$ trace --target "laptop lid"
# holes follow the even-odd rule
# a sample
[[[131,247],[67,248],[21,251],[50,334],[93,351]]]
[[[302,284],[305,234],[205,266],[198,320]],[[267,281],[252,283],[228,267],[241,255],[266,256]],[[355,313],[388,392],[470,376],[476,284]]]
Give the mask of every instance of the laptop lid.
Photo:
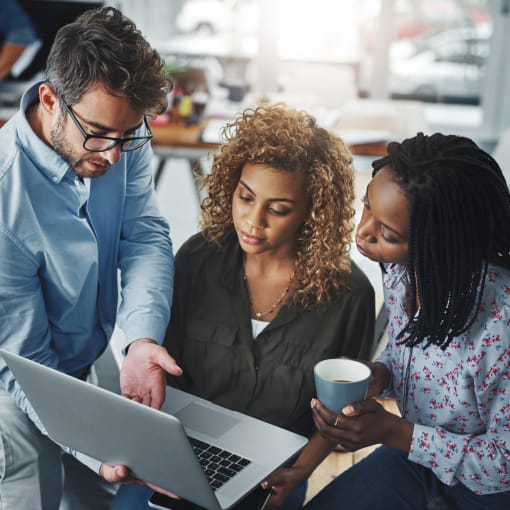
[[[246,495],[273,471],[286,462],[305,446],[306,438],[242,414],[231,411],[167,386],[167,396],[161,412],[12,353],[0,350],[5,360],[50,436],[55,441],[110,464],[123,464],[129,467],[135,477],[151,482],[209,510],[228,509]],[[249,460],[249,464],[214,492],[189,440],[188,435],[202,442],[207,442]]]

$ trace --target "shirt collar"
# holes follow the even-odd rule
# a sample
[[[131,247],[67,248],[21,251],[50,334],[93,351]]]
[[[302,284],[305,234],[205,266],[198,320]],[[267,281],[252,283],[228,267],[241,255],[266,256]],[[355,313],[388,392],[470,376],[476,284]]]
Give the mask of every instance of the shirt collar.
[[[38,170],[42,173],[50,180],[56,184],[60,182],[68,171],[74,174],[74,171],[62,157],[51,147],[46,144],[33,130],[28,121],[26,114],[29,107],[38,101],[38,93],[41,82],[34,84],[28,88],[22,96],[18,121],[18,136],[22,146],[22,150],[26,153],[31,160],[35,162]]]
[[[395,264],[384,264],[385,269],[386,271],[383,275],[383,284],[386,288],[390,289],[395,287],[401,283],[407,284],[411,281],[407,269],[407,265]]]

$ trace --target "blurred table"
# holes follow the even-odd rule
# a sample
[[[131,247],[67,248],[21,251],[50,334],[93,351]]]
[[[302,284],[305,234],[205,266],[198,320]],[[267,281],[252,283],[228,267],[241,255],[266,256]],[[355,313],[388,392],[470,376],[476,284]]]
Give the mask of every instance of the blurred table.
[[[153,133],[152,145],[154,153],[160,158],[154,174],[154,180],[156,188],[167,160],[174,158],[184,158],[189,160],[192,173],[195,179],[204,175],[201,159],[216,151],[221,145],[219,138],[216,142],[203,140],[202,135],[210,122],[219,120],[208,118],[199,124],[193,125],[186,125],[171,123],[164,126],[150,125]],[[355,142],[348,145],[353,155],[372,155],[376,156],[386,154],[386,140],[381,140],[364,141],[360,143]],[[197,196],[201,202],[201,196],[200,191],[197,186]],[[226,124],[229,119],[222,119],[222,123]]]
[[[338,108],[327,108],[327,119],[324,111],[310,112],[318,118],[319,124],[328,129],[344,140],[354,155],[379,156],[386,154],[387,143],[392,140],[401,140],[406,137],[413,136],[419,131],[427,131],[422,103],[415,101],[355,99]],[[200,159],[217,150],[220,145],[219,128],[230,120],[210,117],[197,125],[188,125],[171,122],[165,125],[150,125],[153,132],[152,144],[155,154],[161,158],[155,176],[156,185],[159,179],[166,160],[175,157],[186,158],[190,160],[194,175],[202,175]],[[210,134],[204,139],[202,135],[212,122],[218,135]]]
[[[400,141],[405,138],[413,136],[420,131],[424,132],[428,131],[423,104],[419,101],[400,100],[356,99],[347,102],[339,109],[329,129],[342,138],[346,144],[357,146],[357,151],[369,151],[360,153],[371,154],[372,144],[377,140],[387,142],[395,140]],[[377,151],[374,155],[378,155]]]
[[[200,123],[192,125],[179,124],[171,122],[165,126],[151,124],[151,129],[153,134],[152,145],[154,153],[159,159],[154,176],[155,187],[157,187],[160,178],[164,167],[168,160],[174,158],[183,158],[189,161],[192,174],[195,184],[198,178],[204,175],[201,159],[218,149],[220,144],[219,141],[211,143],[202,141],[202,134],[207,126],[209,118]],[[200,185],[197,184],[195,187],[199,204],[201,201]]]

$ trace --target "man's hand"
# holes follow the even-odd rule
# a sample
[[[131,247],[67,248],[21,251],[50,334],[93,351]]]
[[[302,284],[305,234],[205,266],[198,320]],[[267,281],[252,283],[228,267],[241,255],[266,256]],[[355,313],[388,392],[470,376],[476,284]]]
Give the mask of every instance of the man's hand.
[[[180,499],[177,495],[169,491],[160,488],[152,484],[143,481],[130,475],[129,469],[123,465],[112,465],[103,463],[100,467],[99,472],[100,476],[110,483],[127,483],[141,485],[145,485],[157,492],[159,492],[173,499]]]
[[[165,372],[178,376],[182,374],[182,370],[168,353],[166,349],[150,339],[141,339],[132,343],[123,362],[120,374],[120,382],[121,392],[123,396],[154,408],[159,409],[164,401],[166,381]]]

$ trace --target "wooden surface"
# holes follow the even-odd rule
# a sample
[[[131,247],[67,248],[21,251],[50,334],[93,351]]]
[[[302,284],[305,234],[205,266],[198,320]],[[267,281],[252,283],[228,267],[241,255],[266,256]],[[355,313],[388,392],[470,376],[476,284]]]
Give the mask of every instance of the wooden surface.
[[[175,123],[171,123],[162,126],[151,124],[151,128],[153,135],[152,144],[156,146],[166,146],[188,148],[198,148],[206,150],[214,150],[220,145],[213,143],[204,143],[200,137],[207,124],[207,120],[199,124],[189,125]]]
[[[166,125],[155,125],[151,124],[151,129],[153,133],[152,145],[158,147],[190,148],[193,149],[204,149],[204,151],[214,151],[219,147],[220,143],[206,143],[201,140],[201,134],[207,125],[207,119],[201,123],[194,125],[189,125],[174,123],[170,123]],[[373,155],[377,156],[386,154],[386,141],[375,141],[370,143],[354,143],[349,145],[351,152],[356,155]]]

